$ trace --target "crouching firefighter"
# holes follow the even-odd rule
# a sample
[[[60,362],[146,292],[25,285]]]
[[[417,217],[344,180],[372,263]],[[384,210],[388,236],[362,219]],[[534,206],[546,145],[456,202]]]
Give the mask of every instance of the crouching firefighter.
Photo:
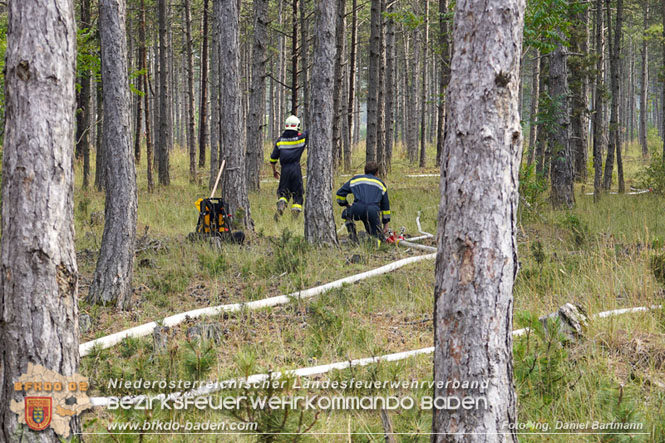
[[[384,235],[388,230],[388,226],[390,219],[390,210],[388,193],[384,182],[377,177],[378,166],[376,162],[369,161],[365,167],[365,174],[354,176],[339,189],[336,194],[337,203],[347,207],[342,213],[342,218],[346,220],[346,226],[352,241],[357,241],[357,235],[354,220],[359,220],[363,222],[367,233],[381,240],[385,239]],[[354,197],[353,205],[348,206],[347,195],[352,193]],[[380,220],[383,225],[383,230],[380,225]]]
[[[303,198],[303,180],[301,171],[300,160],[303,153],[308,143],[308,132],[300,133],[300,120],[295,116],[291,115],[286,119],[285,126],[285,130],[276,142],[272,153],[270,157],[270,161],[273,171],[273,176],[280,181],[277,192],[278,199],[277,204],[277,211],[275,215],[275,221],[282,215],[287,206],[289,199],[293,198],[291,207],[293,218],[297,217],[302,212]],[[276,169],[276,165],[279,159],[281,166],[281,175]]]

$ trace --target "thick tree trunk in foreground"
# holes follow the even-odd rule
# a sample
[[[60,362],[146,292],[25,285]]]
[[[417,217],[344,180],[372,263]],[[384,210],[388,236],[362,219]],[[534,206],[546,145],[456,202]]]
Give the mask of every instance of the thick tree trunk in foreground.
[[[551,198],[554,208],[564,207],[570,209],[574,204],[572,152],[570,148],[568,102],[569,95],[567,77],[568,73],[566,50],[560,41],[550,57],[550,68],[549,72],[550,84],[550,94],[555,105],[554,126],[551,141],[552,158],[551,163]],[[560,38],[563,39],[563,33],[559,32]]]
[[[137,212],[137,192],[134,159],[130,141],[130,105],[125,32],[125,0],[100,0],[100,23],[101,43],[104,123],[102,143],[102,148],[106,154],[106,187],[105,222],[100,253],[87,299],[88,302],[104,304],[113,303],[120,309],[129,309],[131,304],[134,252]]]
[[[9,2],[5,87],[6,113],[2,175],[2,229],[0,275],[0,339],[2,346],[0,357],[0,402],[3,406],[0,416],[0,441],[60,442],[52,429],[35,433],[17,422],[17,415],[8,408],[11,400],[21,401],[22,396],[14,392],[14,383],[27,369],[28,363],[38,364],[66,376],[74,374],[79,366],[77,308],[78,274],[74,244],[73,199],[73,164],[75,92],[74,83],[76,52],[76,33],[72,0],[59,0],[46,3],[35,0],[23,0]],[[72,432],[81,432],[78,419],[69,423]]]
[[[517,270],[516,218],[518,199],[518,176],[522,147],[522,138],[518,109],[519,69],[525,0],[457,0],[454,45],[456,49],[452,62],[446,137],[442,161],[441,191],[434,313],[435,330],[434,381],[443,383],[454,380],[489,383],[483,395],[474,390],[447,388],[435,389],[434,396],[485,396],[488,406],[475,409],[434,409],[433,421],[433,442],[492,442],[517,441],[517,435],[508,428],[516,423],[516,399],[513,383],[512,333],[513,285]]]
[[[159,123],[159,137],[156,149],[158,168],[158,176],[159,184],[166,186],[170,185],[170,171],[169,158],[172,147],[173,139],[173,130],[171,106],[171,90],[169,78],[169,68],[167,54],[167,0],[158,0],[159,20],[159,69],[160,103],[159,110],[160,114]]]
[[[317,0],[316,34],[314,48],[312,74],[312,90],[318,92],[312,95],[311,131],[309,136],[308,175],[305,204],[305,237],[308,242],[319,244],[338,244],[333,212],[332,191],[333,180],[332,149],[333,79],[336,50],[335,44],[336,16],[336,3],[326,0]]]
[[[250,91],[250,95],[247,140],[247,182],[250,190],[258,190],[260,186],[260,171],[263,160],[263,130],[265,126],[265,106],[266,49],[268,42],[268,0],[255,0],[253,4],[254,10],[254,32],[252,56],[252,80]]]
[[[247,189],[245,159],[246,140],[245,135],[245,122],[243,118],[242,101],[240,86],[239,18],[238,0],[219,0],[221,6],[217,20],[220,35],[219,56],[220,80],[220,94],[221,120],[225,123],[221,127],[220,135],[221,147],[221,158],[225,160],[226,164],[222,182],[222,195],[233,215],[242,213],[241,219],[236,220],[246,228],[252,229],[253,225],[251,217]]]

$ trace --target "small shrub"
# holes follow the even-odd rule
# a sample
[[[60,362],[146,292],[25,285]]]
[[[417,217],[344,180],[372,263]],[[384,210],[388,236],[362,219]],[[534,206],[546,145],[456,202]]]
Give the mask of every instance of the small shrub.
[[[663,161],[662,156],[657,154],[651,157],[651,159],[648,165],[638,173],[636,182],[639,188],[650,189],[654,192],[660,194],[665,193],[665,164]]]
[[[525,167],[520,171],[519,184],[519,191],[520,201],[518,207],[518,217],[521,222],[533,219],[541,213],[541,209],[546,204],[545,194],[548,188],[548,182],[546,178],[537,174],[535,170],[535,165]]]
[[[569,230],[571,234],[573,241],[577,247],[582,246],[587,240],[589,236],[589,230],[588,225],[584,222],[576,215],[571,213],[567,213],[561,222],[561,226]]]
[[[650,268],[652,271],[656,280],[662,285],[665,285],[665,254],[656,254],[651,257],[650,264]]]

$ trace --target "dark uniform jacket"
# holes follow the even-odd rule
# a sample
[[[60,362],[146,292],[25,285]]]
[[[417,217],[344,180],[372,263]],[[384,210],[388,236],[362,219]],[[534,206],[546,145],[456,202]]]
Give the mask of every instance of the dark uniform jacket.
[[[391,216],[388,193],[385,183],[377,177],[371,174],[366,174],[362,175],[357,175],[353,177],[338,190],[336,196],[338,204],[344,206],[348,206],[347,195],[352,193],[354,197],[354,204],[357,202],[365,206],[376,206],[379,208],[382,218],[384,224],[390,221]]]
[[[300,159],[308,143],[308,134],[306,130],[303,134],[293,130],[286,130],[278,139],[275,144],[274,148],[270,157],[270,162],[275,163],[279,160],[282,166],[294,163],[300,164]]]

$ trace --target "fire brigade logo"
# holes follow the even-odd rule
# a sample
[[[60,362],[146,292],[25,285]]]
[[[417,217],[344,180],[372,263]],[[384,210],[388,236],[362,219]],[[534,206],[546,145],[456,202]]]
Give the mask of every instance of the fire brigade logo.
[[[27,426],[34,431],[41,431],[47,428],[51,422],[52,414],[52,397],[25,397],[25,418]]]

